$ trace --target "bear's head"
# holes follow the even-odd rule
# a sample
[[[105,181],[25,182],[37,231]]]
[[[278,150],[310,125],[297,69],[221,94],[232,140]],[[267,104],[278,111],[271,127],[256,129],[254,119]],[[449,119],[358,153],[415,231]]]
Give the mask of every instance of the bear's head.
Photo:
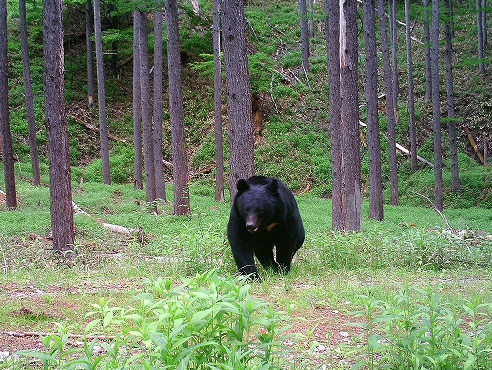
[[[280,201],[278,191],[278,182],[276,179],[260,177],[254,177],[247,180],[242,179],[238,181],[237,186],[238,191],[234,203],[239,217],[244,221],[246,229],[251,233],[256,233],[263,230],[269,231],[277,221],[277,217]]]

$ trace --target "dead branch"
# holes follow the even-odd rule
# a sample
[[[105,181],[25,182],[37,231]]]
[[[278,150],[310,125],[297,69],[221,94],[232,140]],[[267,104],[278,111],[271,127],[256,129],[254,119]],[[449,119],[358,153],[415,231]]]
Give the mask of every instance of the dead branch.
[[[45,337],[55,335],[60,335],[59,333],[39,332],[26,332],[4,331],[0,331],[0,335],[15,337],[19,338],[36,337]],[[74,339],[84,339],[91,340],[95,339],[104,340],[112,340],[116,338],[116,336],[92,335],[72,334],[68,334],[68,337]]]
[[[413,191],[411,192],[422,197],[428,201],[433,207],[436,213],[438,213],[441,217],[449,229],[454,230],[451,226],[447,220],[447,219],[444,214],[440,210],[436,208],[433,202],[426,196],[417,192]]]
[[[100,132],[99,128],[85,121],[74,115],[70,114],[68,114],[69,117],[73,119],[78,123],[82,125],[91,131],[99,133]],[[111,140],[120,142],[125,143],[128,141],[120,138],[115,135],[108,133],[108,138]]]
[[[469,141],[478,157],[480,157],[479,158],[483,165],[484,163],[484,158],[481,153],[468,127],[466,127],[465,125],[464,130],[468,137]]]
[[[405,148],[401,145],[397,143],[396,144],[396,148],[401,152],[409,156],[411,155],[409,150]],[[434,164],[421,157],[417,155],[417,159],[422,162],[428,165],[432,168],[434,168]],[[360,121],[359,120],[359,125],[367,128],[367,126],[364,122]]]
[[[139,230],[137,229],[129,229],[123,226],[113,224],[105,223],[103,220],[99,219],[95,219],[94,222],[99,223],[106,230],[125,235],[133,235],[139,232]]]

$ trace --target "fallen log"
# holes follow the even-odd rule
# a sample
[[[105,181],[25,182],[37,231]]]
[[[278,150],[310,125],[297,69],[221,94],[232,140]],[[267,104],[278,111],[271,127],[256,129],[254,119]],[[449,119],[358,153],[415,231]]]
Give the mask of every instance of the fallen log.
[[[397,143],[396,144],[396,148],[401,152],[408,156],[412,155],[411,154],[410,151],[401,145]],[[434,168],[434,164],[421,157],[417,155],[417,159],[422,162],[428,165],[433,168]],[[367,128],[367,126],[364,122],[360,121],[359,120],[359,125]]]

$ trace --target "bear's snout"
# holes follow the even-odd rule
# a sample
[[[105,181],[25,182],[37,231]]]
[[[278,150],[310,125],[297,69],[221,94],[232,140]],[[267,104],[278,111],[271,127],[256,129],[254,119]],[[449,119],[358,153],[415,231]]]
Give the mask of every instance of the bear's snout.
[[[259,226],[258,217],[257,219],[256,215],[249,215],[246,220],[246,227],[249,233],[256,233],[258,230]]]

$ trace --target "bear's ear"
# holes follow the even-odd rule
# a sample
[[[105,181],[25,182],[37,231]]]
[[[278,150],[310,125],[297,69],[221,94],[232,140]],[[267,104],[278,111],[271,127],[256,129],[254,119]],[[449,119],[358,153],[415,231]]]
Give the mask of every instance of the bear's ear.
[[[276,179],[272,179],[272,181],[268,186],[268,190],[273,194],[277,192],[278,188],[278,181]]]
[[[249,184],[244,179],[240,179],[237,184],[237,189],[240,194],[248,189],[249,189]]]

